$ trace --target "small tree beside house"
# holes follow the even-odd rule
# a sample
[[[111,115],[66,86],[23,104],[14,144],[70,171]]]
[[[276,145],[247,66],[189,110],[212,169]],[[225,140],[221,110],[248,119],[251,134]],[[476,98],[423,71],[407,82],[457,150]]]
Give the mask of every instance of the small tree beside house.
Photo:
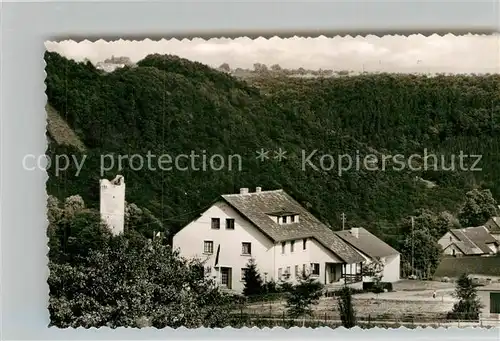
[[[305,324],[305,317],[312,314],[312,306],[318,304],[323,292],[324,285],[308,274],[304,273],[298,278],[298,283],[292,286],[287,298],[286,306],[288,315],[293,318],[303,317],[304,319],[303,324]]]
[[[264,290],[263,281],[258,271],[255,259],[251,258],[248,263],[245,271],[243,277],[244,286],[243,293],[246,296],[250,296],[262,294]]]
[[[382,283],[383,272],[384,268],[384,263],[380,259],[376,259],[369,263],[363,267],[363,276],[371,277],[373,285],[371,290],[375,293],[380,293],[384,291]]]
[[[480,310],[482,306],[478,297],[477,292],[477,287],[473,282],[466,274],[462,274],[457,281],[457,283],[454,295],[459,301],[454,304],[453,309],[448,315],[448,318],[454,319],[471,320],[477,320],[479,317]]]
[[[338,307],[343,327],[348,328],[353,328],[356,324],[356,318],[352,300],[352,290],[348,286],[344,286],[340,291],[338,298],[337,297],[338,303]]]

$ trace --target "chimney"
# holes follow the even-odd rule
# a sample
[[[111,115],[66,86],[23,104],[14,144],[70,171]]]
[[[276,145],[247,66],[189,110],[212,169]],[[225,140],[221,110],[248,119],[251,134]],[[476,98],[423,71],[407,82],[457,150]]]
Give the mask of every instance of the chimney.
[[[260,187],[256,187],[255,193],[256,191],[256,193],[260,193],[262,190],[262,188]]]
[[[249,190],[248,188],[240,188],[240,194],[247,194]]]
[[[351,234],[356,238],[360,237],[359,236],[359,228],[351,228]]]

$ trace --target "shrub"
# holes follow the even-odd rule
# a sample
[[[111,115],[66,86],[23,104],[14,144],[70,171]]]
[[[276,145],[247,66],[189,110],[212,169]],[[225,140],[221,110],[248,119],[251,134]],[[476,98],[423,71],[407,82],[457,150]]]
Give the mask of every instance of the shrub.
[[[460,300],[454,304],[453,309],[448,315],[448,319],[478,320],[481,307],[480,301],[477,295],[477,285],[474,284],[472,279],[467,276],[467,275],[463,273],[457,281],[456,287],[454,296]]]
[[[386,291],[385,290],[389,291],[393,291],[393,286],[391,282],[380,282],[378,286],[377,286],[375,282],[364,282],[363,285],[363,290],[366,291],[370,292],[379,293]]]
[[[346,328],[353,328],[356,324],[356,318],[352,300],[352,289],[346,286],[340,290],[340,295],[338,298],[338,304],[342,325]]]
[[[262,294],[264,292],[263,283],[262,279],[257,269],[257,266],[253,258],[249,260],[243,279],[244,285],[243,294],[246,296]]]

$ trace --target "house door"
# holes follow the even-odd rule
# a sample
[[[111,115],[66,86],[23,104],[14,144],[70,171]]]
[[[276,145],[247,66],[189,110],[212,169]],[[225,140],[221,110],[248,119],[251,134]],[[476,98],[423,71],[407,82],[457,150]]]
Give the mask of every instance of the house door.
[[[221,285],[226,287],[229,289],[233,288],[232,287],[231,268],[226,267],[222,267],[224,268],[221,268]]]
[[[335,264],[330,264],[330,283],[335,282],[337,281],[336,274],[336,268]]]
[[[336,264],[332,263],[328,263],[327,265],[328,281],[327,283],[332,283],[338,281],[336,269]]]
[[[490,313],[493,314],[500,314],[500,292],[491,292],[490,295]]]

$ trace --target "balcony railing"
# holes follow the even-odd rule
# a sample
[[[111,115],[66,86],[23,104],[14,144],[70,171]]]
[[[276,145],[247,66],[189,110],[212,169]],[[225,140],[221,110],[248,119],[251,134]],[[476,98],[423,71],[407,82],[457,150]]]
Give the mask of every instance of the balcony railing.
[[[342,278],[346,279],[345,280],[345,283],[349,284],[351,283],[355,283],[362,282],[362,274],[342,274]]]

